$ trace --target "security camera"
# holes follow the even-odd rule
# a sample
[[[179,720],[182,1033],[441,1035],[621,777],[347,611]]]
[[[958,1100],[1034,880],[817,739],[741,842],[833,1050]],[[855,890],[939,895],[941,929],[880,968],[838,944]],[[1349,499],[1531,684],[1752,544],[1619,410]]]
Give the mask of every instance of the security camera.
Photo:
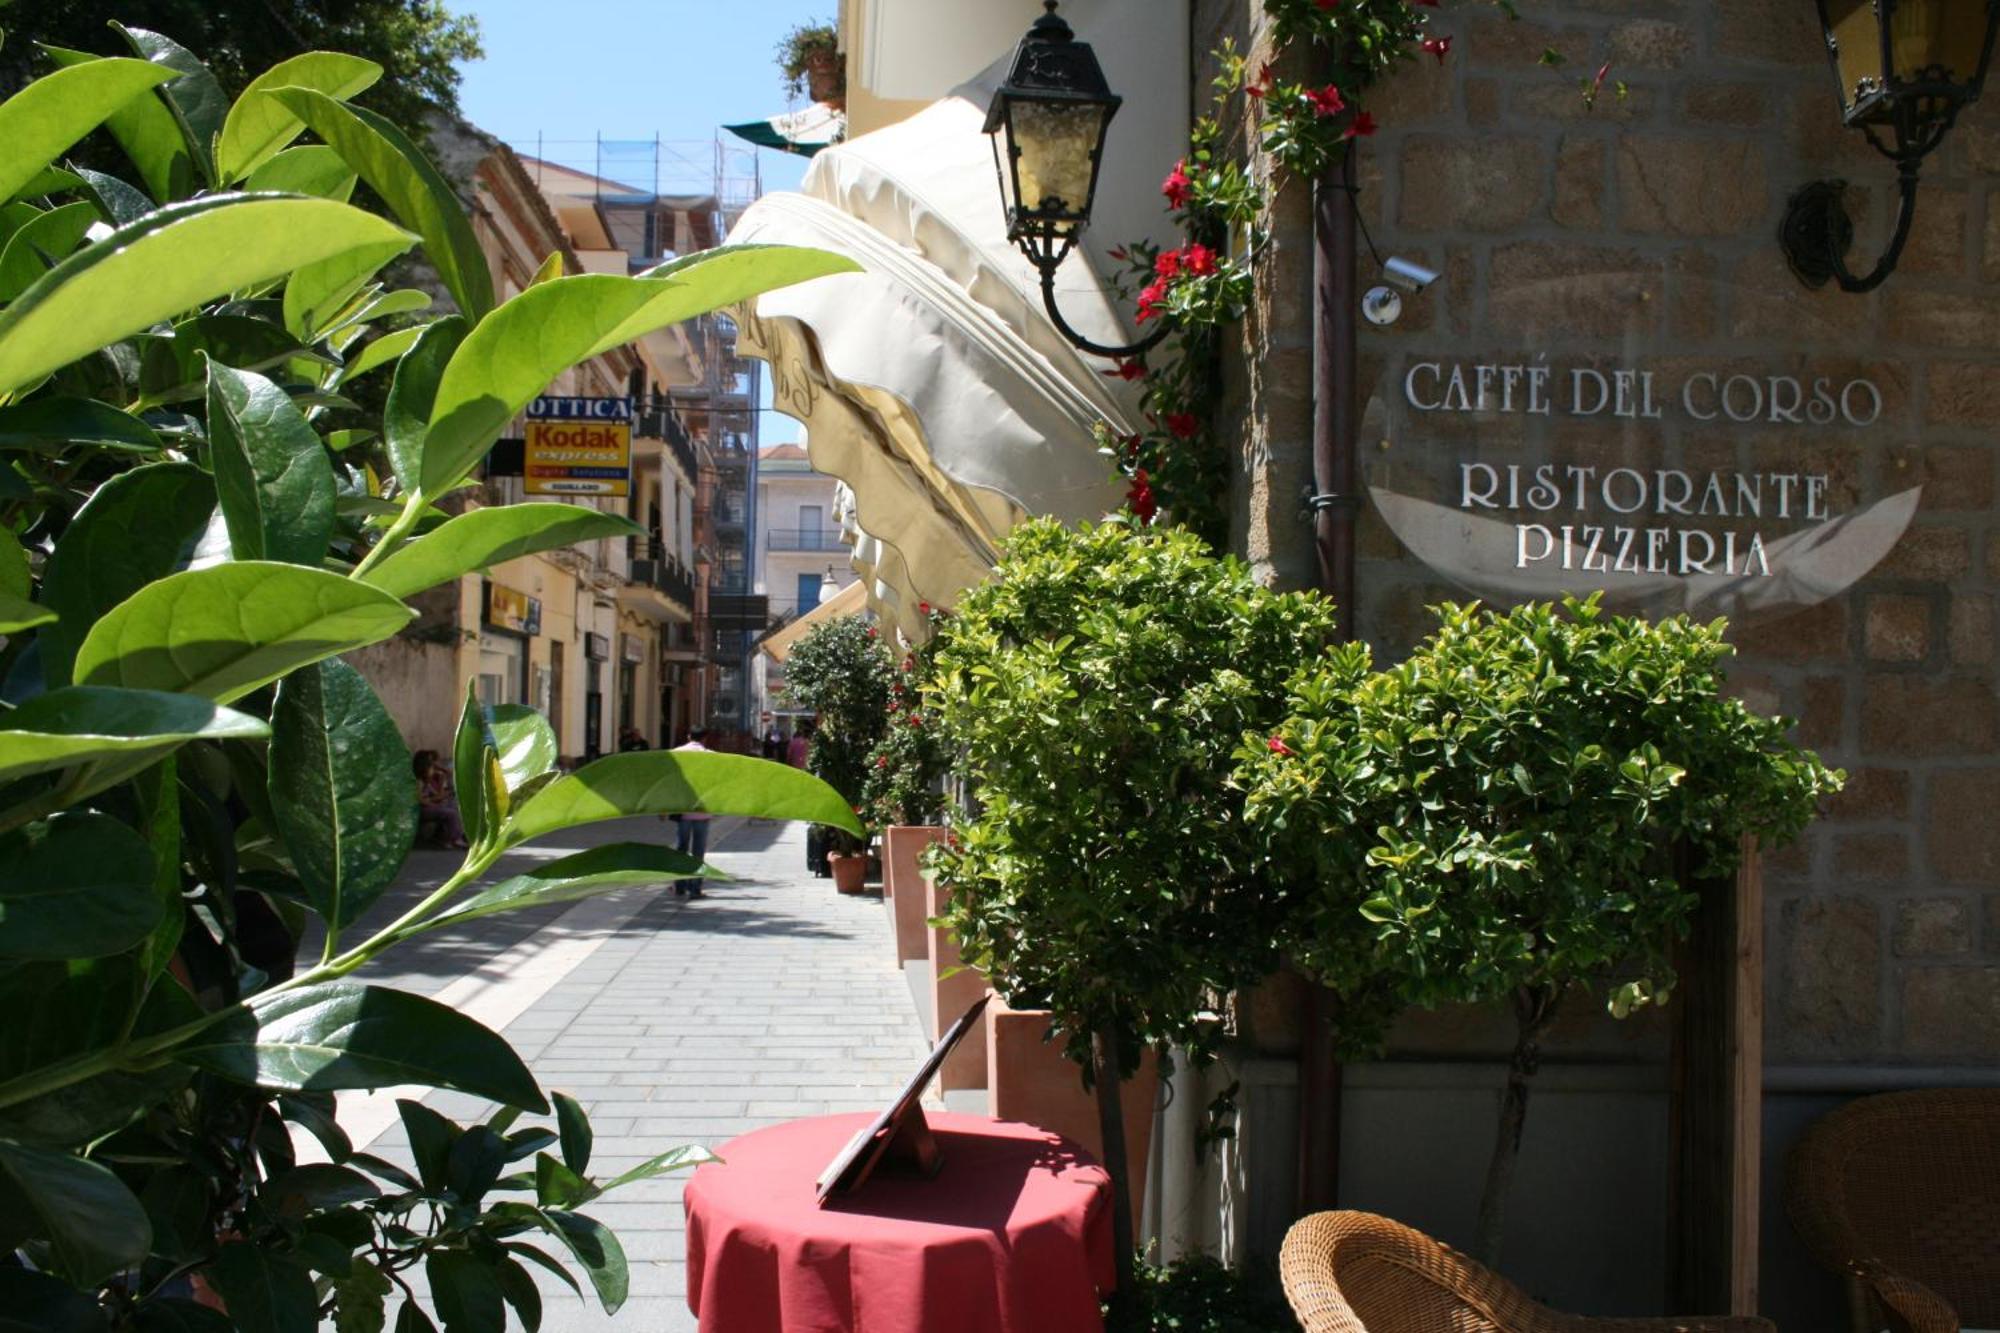
[[[1362,314],[1373,325],[1384,327],[1394,324],[1402,313],[1403,303],[1401,295],[1390,287],[1378,285],[1367,290],[1362,301]]]
[[[1438,280],[1439,274],[1411,260],[1391,256],[1383,265],[1384,275],[1392,285],[1409,294],[1420,293]]]

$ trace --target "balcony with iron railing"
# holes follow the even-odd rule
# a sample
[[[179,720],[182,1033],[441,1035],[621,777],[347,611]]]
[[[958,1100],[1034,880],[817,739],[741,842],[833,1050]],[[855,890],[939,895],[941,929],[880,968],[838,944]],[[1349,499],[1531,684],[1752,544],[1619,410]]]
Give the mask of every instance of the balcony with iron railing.
[[[679,605],[690,610],[694,607],[694,574],[679,559],[665,552],[663,544],[657,537],[647,538],[632,537],[626,540],[630,567],[629,581],[634,584],[654,588]]]
[[[773,528],[767,532],[766,549],[775,552],[836,552],[845,549],[838,529],[821,527],[817,528]]]
[[[699,476],[699,467],[694,444],[685,427],[664,396],[656,395],[642,406],[638,414],[636,434],[643,439],[655,439],[663,441],[672,457],[680,464],[686,477],[692,480]]]

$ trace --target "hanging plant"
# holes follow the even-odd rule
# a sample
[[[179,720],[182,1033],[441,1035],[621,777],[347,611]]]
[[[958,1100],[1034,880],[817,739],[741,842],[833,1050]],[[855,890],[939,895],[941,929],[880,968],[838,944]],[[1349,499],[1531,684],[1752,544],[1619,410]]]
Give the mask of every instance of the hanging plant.
[[[790,30],[777,46],[777,59],[788,94],[794,98],[810,95],[812,100],[830,102],[844,99],[845,79],[838,52],[838,34],[831,21],[798,25]]]

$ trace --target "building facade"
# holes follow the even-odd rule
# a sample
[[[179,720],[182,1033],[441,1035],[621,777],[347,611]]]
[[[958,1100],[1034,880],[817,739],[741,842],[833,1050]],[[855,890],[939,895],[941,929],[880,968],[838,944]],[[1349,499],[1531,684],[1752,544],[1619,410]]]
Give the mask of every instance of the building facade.
[[[857,579],[842,532],[836,479],[813,470],[805,447],[794,443],[763,448],[758,463],[757,528],[754,535],[755,589],[766,597],[772,626],[786,625],[811,612],[834,593]],[[782,718],[795,714],[784,698],[784,665],[769,655],[760,653],[754,658],[756,716]]]

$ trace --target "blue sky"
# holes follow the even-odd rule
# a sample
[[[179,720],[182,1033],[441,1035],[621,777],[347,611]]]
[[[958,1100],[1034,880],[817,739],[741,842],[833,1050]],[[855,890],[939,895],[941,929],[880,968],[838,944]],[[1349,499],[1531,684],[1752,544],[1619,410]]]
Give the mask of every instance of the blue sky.
[[[666,140],[668,162],[696,160],[721,124],[759,119],[790,109],[773,53],[783,35],[799,23],[833,18],[836,0],[570,0],[553,6],[545,0],[451,0],[451,8],[479,18],[486,57],[465,65],[460,104],[470,121],[522,150],[533,152],[539,134],[546,157],[592,169],[597,135],[611,140]],[[806,160],[766,150],[757,154],[766,191],[795,188]],[[765,413],[762,436],[765,445],[798,438],[798,424],[778,413]]]

